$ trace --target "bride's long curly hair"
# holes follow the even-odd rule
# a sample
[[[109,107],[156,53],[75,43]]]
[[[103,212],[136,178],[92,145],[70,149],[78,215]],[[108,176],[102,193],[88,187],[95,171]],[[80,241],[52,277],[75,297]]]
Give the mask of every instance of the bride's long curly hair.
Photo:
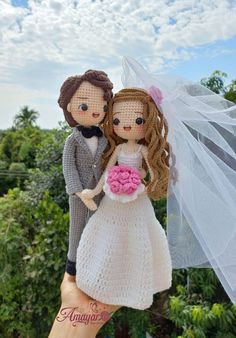
[[[143,114],[145,121],[145,135],[144,139],[140,140],[139,143],[147,146],[148,150],[148,156],[147,156],[149,164],[153,172],[154,179],[151,183],[150,179],[147,183],[147,192],[149,197],[156,200],[166,196],[168,184],[169,172],[170,145],[167,141],[168,127],[167,122],[162,113],[157,107],[155,103],[149,94],[145,90],[137,88],[126,88],[128,89],[123,89],[114,95],[109,104],[109,111],[104,122],[104,133],[108,140],[108,146],[103,156],[104,164],[104,169],[107,164],[115,148],[119,144],[124,143],[124,140],[115,134],[113,128],[113,106],[115,102],[137,100],[142,102],[144,107]],[[143,166],[146,170],[148,168],[143,160]]]

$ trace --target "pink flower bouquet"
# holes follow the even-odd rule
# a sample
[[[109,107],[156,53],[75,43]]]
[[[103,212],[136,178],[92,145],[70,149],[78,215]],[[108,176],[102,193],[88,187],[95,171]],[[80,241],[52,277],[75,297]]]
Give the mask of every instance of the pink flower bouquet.
[[[106,194],[113,200],[125,203],[135,200],[139,194],[143,192],[145,188],[141,181],[141,177],[140,173],[136,168],[124,165],[118,165],[110,168],[105,174],[105,183],[103,189]]]
[[[110,190],[115,194],[126,194],[130,195],[134,193],[137,189],[141,182],[140,174],[138,170],[132,167],[127,166],[123,165],[118,165],[120,166],[115,166],[109,169],[108,171],[108,175],[107,182],[110,187]]]

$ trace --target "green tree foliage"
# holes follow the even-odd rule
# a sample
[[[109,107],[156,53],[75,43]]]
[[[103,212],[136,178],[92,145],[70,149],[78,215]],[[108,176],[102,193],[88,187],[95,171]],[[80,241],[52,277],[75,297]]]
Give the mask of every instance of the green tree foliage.
[[[34,236],[34,231],[32,213],[31,207],[26,203],[22,193],[18,188],[13,191],[10,190],[8,195],[0,199],[0,272],[0,336],[6,338],[11,337],[15,337],[17,332],[21,332],[26,338],[26,332],[31,332],[31,313],[26,310],[28,281],[25,277],[25,271],[26,265],[23,259],[28,247]]]
[[[0,145],[0,160],[2,164],[0,167],[0,196],[7,192],[7,189],[12,188],[18,186],[22,188],[24,187],[24,182],[30,168],[35,168],[36,164],[36,156],[37,148],[40,143],[47,133],[42,131],[38,128],[34,127],[30,127],[23,129],[9,129],[5,131],[1,134]],[[22,170],[19,170],[19,166],[22,168],[25,167],[24,172],[25,175],[22,175]],[[17,171],[12,169],[17,166],[18,167]]]
[[[68,135],[68,129],[63,127],[63,125],[58,129],[51,130],[44,138],[40,144],[37,150],[36,157],[36,169],[30,170],[30,179],[27,184],[27,188],[29,195],[32,199],[33,203],[38,203],[42,197],[45,191],[49,191],[50,194],[53,198],[56,203],[65,210],[68,210],[68,197],[65,191],[65,184],[63,175],[62,170],[62,156],[64,144],[65,140]]]
[[[226,92],[224,97],[228,100],[234,102],[236,105],[236,80],[233,80],[229,86],[227,88],[227,92]]]
[[[9,183],[7,179],[8,173],[8,163],[6,161],[0,160],[0,196],[9,189]]]
[[[46,132],[41,131],[39,128],[35,128],[29,127],[30,128],[25,128],[21,130],[9,129],[3,132],[0,142],[0,159],[7,162],[9,166],[13,162],[24,162],[27,168],[34,168],[36,164],[35,158],[36,156],[37,147],[44,137]]]
[[[8,174],[6,178],[9,185],[9,186],[14,187],[18,187],[22,189],[24,188],[24,182],[25,180],[28,176],[27,170],[25,164],[20,162],[16,163],[12,162],[8,170]]]
[[[215,70],[210,76],[205,78],[201,79],[200,83],[214,92],[218,94],[225,93],[225,88],[224,79],[227,78],[227,74],[218,70]]]
[[[185,301],[183,293],[181,296],[172,296],[170,299],[170,305],[169,309],[170,315],[170,319],[174,321],[177,327],[181,328],[181,335],[178,337],[189,338],[189,337],[196,338],[209,338],[207,337],[215,338],[220,337],[218,338],[235,337],[236,335],[235,325],[236,319],[236,308],[234,305],[217,303],[211,304],[206,302],[202,302],[198,304],[190,304]],[[176,335],[172,337],[176,337]]]
[[[191,269],[187,270],[180,270],[173,273],[182,273],[185,281],[179,276],[173,280],[172,293],[169,299],[169,317],[175,324],[181,335],[175,335],[172,337],[184,337],[203,338],[230,337],[236,335],[236,330],[235,326],[236,318],[236,307],[232,305],[212,269]]]
[[[224,96],[224,98],[236,104],[236,80],[232,80],[230,84],[227,87],[225,84],[225,80],[228,76],[227,74],[218,70],[216,70],[208,77],[201,79],[200,83],[209,89],[218,94],[220,94]]]
[[[15,116],[14,120],[14,124],[16,128],[21,129],[32,127],[34,127],[39,116],[39,113],[31,108],[30,110],[28,106],[23,106],[20,110],[20,112]]]
[[[46,337],[53,319],[58,309],[60,301],[60,292],[59,287],[65,267],[65,261],[67,249],[68,227],[68,215],[46,194],[35,209],[32,208],[30,201],[27,197],[26,193],[17,189],[9,191],[7,196],[0,198],[0,248],[1,252],[0,259],[0,336],[6,338],[21,336],[33,338]]]

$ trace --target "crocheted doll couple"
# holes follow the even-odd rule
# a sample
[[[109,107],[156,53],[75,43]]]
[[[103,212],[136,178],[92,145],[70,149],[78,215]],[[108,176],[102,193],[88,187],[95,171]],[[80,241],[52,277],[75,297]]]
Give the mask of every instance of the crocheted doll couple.
[[[154,294],[170,288],[172,268],[185,268],[190,266],[203,267],[209,266],[213,267],[231,300],[236,303],[236,246],[234,245],[236,236],[236,216],[234,204],[236,197],[235,148],[236,112],[235,106],[201,86],[181,79],[162,76],[156,77],[146,71],[134,60],[126,58],[124,62],[123,82],[126,87],[113,96],[112,90],[113,86],[105,72],[90,70],[80,76],[74,76],[67,79],[62,86],[60,96],[58,101],[73,132],[66,141],[63,156],[63,167],[67,193],[69,194],[70,218],[69,246],[66,269],[69,274],[76,275],[77,286],[91,297],[103,303],[131,307],[137,309],[145,309],[151,306]],[[168,243],[165,232],[156,218],[150,199],[157,200],[167,195],[167,213]]]
[[[76,274],[76,282],[79,288],[93,298],[104,303],[143,309],[150,307],[155,293],[169,288],[171,284],[171,262],[165,233],[156,217],[149,197],[158,199],[166,194],[169,170],[168,158],[167,125],[162,113],[158,109],[151,97],[145,90],[132,88],[121,90],[112,97],[112,85],[105,73],[98,71],[87,71],[84,75],[71,77],[65,81],[61,88],[59,103],[64,111],[66,119],[74,131],[66,140],[63,157],[63,165],[67,191],[69,195],[70,219],[69,249],[67,263],[67,273]],[[150,175],[149,181],[144,185],[144,178],[147,170]],[[96,203],[98,208],[92,216],[88,209],[96,210]],[[104,171],[102,175],[102,154]]]

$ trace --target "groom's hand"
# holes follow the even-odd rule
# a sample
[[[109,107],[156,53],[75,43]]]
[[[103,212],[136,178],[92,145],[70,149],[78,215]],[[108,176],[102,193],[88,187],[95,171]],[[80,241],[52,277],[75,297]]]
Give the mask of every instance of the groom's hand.
[[[93,200],[92,198],[87,198],[85,195],[84,197],[83,191],[79,193],[76,193],[76,194],[82,201],[86,206],[89,209],[93,211],[95,211],[97,209],[97,205],[96,204]]]
[[[95,194],[94,190],[90,189],[84,189],[81,194],[83,194],[81,195],[85,198],[92,199],[95,195]]]
[[[87,208],[93,211],[97,210],[97,206],[96,204],[93,200],[93,199],[82,198],[83,203],[87,206]]]

